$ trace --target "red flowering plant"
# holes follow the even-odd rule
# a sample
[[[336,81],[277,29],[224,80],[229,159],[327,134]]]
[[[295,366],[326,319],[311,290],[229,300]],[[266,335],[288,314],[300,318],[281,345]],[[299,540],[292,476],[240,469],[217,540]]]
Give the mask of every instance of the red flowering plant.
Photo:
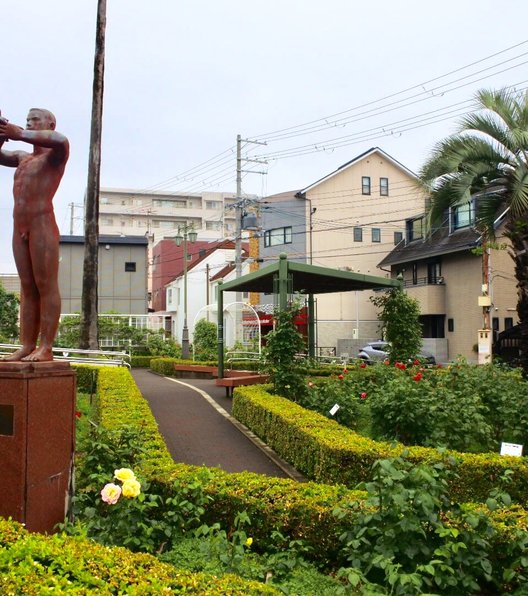
[[[335,420],[341,424],[353,429],[357,427],[365,399],[361,394],[367,395],[367,390],[370,385],[362,370],[351,368],[347,373],[343,373],[324,379],[312,380],[307,383],[309,390],[300,402],[302,406],[315,411]],[[335,404],[339,405],[339,409],[332,414],[330,412]]]
[[[462,399],[446,386],[437,383],[433,375],[416,369],[403,372],[387,382],[370,403],[373,438],[385,440],[396,440],[408,445],[419,445],[437,447],[445,447],[462,451],[477,450],[489,430],[489,426],[485,418],[483,409],[476,395],[469,393]]]

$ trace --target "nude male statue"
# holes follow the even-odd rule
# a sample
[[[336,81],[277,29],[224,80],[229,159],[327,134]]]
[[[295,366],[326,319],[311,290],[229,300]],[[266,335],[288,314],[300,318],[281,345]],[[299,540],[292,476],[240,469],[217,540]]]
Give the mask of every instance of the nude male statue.
[[[56,122],[54,115],[49,110],[32,108],[27,116],[26,129],[16,126],[0,116],[0,165],[16,168],[13,187],[14,207],[13,253],[21,284],[22,295],[21,304],[21,333],[22,347],[2,360],[7,361],[53,361],[52,345],[57,331],[61,305],[58,283],[59,249],[59,233],[54,214],[52,201],[61,180],[69,154],[69,143],[67,138],[55,130]],[[7,139],[33,144],[33,152],[3,150],[2,146]],[[40,334],[40,344],[36,346]]]

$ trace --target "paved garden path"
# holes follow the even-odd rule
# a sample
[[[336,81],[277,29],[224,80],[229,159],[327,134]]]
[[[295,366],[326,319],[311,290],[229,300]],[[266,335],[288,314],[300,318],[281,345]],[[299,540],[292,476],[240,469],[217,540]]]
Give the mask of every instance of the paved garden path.
[[[132,369],[132,374],[139,389],[149,404],[170,452],[175,461],[192,465],[204,465],[208,467],[218,467],[227,472],[237,472],[248,471],[265,475],[304,481],[303,477],[262,443],[258,438],[230,415],[232,399],[225,396],[225,388],[216,386],[214,380],[202,379],[175,379],[161,376],[144,369]]]

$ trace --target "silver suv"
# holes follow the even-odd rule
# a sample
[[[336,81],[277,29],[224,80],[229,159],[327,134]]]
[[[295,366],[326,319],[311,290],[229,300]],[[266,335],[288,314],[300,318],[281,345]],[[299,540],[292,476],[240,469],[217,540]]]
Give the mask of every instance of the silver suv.
[[[385,341],[380,340],[376,341],[370,342],[360,349],[357,357],[369,363],[383,361],[388,358],[388,350],[389,344]],[[420,350],[416,357],[426,364],[433,365],[437,363],[436,362],[434,355],[425,350]]]

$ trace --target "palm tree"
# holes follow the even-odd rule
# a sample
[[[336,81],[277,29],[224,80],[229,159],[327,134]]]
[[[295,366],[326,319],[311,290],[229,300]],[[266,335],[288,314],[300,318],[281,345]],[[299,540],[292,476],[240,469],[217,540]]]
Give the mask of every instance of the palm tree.
[[[421,170],[419,177],[430,197],[428,216],[430,228],[440,221],[446,209],[474,200],[475,206],[475,226],[483,236],[483,247],[488,239],[493,240],[498,215],[504,212],[504,234],[511,242],[510,254],[514,261],[518,295],[517,310],[521,333],[521,362],[525,375],[528,376],[528,92],[522,93],[504,89],[500,90],[480,90],[476,96],[476,109],[461,120],[458,131],[438,144]]]

